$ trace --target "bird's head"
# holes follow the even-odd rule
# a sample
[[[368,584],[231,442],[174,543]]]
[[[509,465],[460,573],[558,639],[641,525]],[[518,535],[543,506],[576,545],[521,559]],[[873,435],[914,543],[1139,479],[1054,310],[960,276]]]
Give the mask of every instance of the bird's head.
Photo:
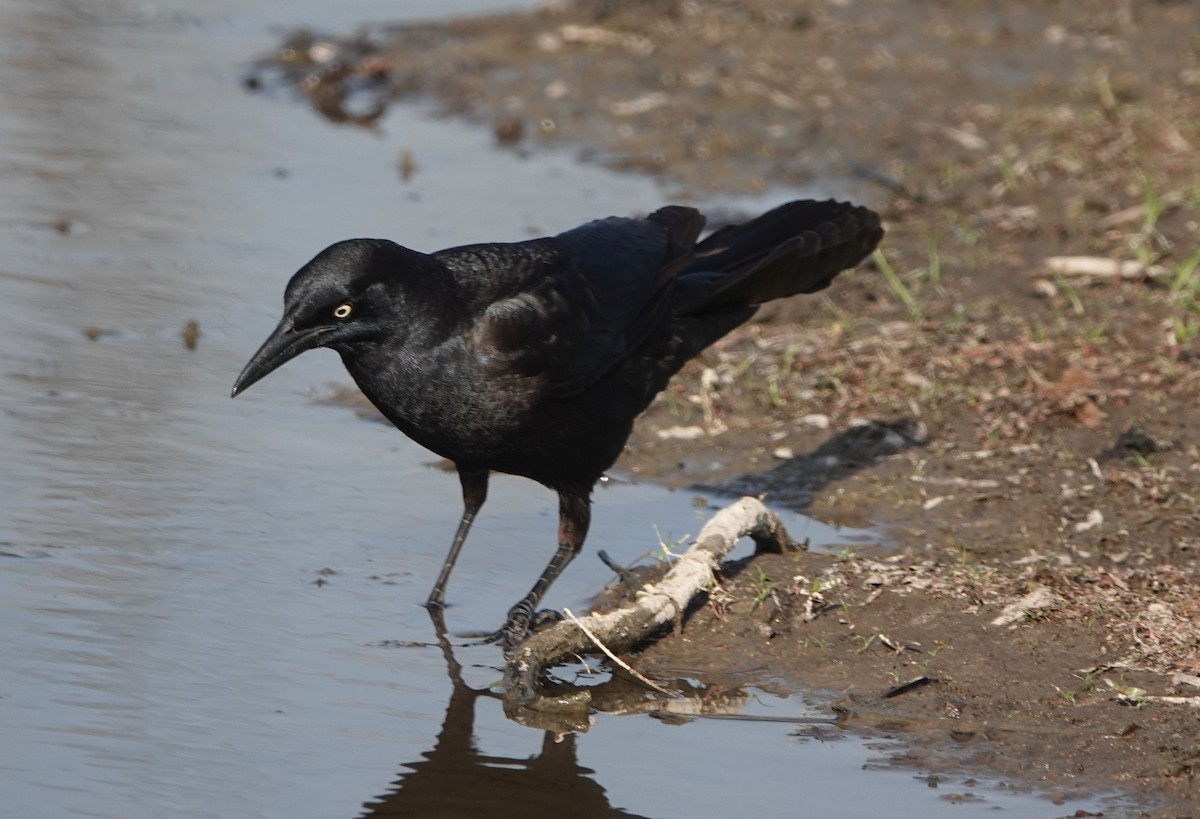
[[[429,257],[385,240],[354,239],[337,243],[325,249],[296,273],[285,288],[283,319],[237,377],[232,394],[237,395],[300,353],[318,347],[327,347],[343,352],[351,351],[358,345],[384,338],[414,312],[405,308],[406,292],[414,289],[414,279],[426,279],[419,274],[428,264]]]

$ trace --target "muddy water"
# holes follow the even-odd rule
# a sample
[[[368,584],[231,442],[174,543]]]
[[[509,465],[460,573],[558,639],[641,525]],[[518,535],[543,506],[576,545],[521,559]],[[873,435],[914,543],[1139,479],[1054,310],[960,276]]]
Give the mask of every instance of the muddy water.
[[[274,22],[346,27],[350,20],[483,10],[484,2],[339,4],[263,2],[0,2],[0,365],[0,815],[18,817],[279,817],[507,815],[534,803],[541,814],[678,816],[785,815],[798,808],[835,815],[878,815],[897,797],[929,816],[973,811],[899,772],[860,770],[879,753],[854,741],[800,741],[787,724],[703,720],[674,728],[645,717],[600,717],[589,733],[562,742],[506,721],[496,700],[478,693],[497,681],[497,649],[461,648],[447,664],[420,606],[459,515],[457,481],[396,432],[311,399],[345,377],[333,353],[305,355],[233,403],[227,397],[234,375],[275,321],[285,277],[324,244],[353,235],[388,235],[422,249],[565,228],[601,213],[645,211],[661,203],[652,183],[574,164],[567,155],[525,160],[493,150],[487,135],[401,108],[374,134],[321,125],[299,104],[266,103],[239,90],[239,65],[271,45]],[[457,631],[493,628],[549,556],[556,506],[546,490],[516,479],[498,480],[451,584],[447,620]],[[696,532],[703,521],[687,494],[618,483],[598,492],[593,540],[627,563],[652,546],[654,525],[668,538]],[[581,606],[609,574],[589,553],[558,582],[548,604]],[[976,786],[980,806],[1036,816],[1055,812],[1044,800]],[[748,700],[759,715],[795,717],[810,713],[802,698],[778,699],[759,693]],[[792,532],[826,545],[851,536],[796,517]],[[417,174],[403,185],[394,168],[404,149],[416,156]],[[191,320],[201,331],[192,350],[180,335]]]

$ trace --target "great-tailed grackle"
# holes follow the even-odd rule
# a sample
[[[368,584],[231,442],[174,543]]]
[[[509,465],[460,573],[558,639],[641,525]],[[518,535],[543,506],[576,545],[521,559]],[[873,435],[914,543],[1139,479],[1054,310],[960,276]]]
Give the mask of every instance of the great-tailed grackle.
[[[394,425],[418,443],[454,462],[462,484],[464,511],[449,552],[426,605],[441,608],[447,581],[472,522],[485,499],[491,470],[529,477],[558,492],[560,512],[557,550],[529,593],[510,610],[504,628],[493,637],[514,644],[526,635],[533,613],[548,587],[581,548],[589,525],[591,489],[622,451],[635,419],[687,360],[749,318],[763,301],[824,289],[840,271],[857,265],[876,247],[883,234],[878,216],[870,210],[841,202],[794,201],[741,225],[724,227],[697,243],[705,218],[694,208],[669,205],[642,219],[610,217],[553,236],[516,243],[475,244],[424,254],[385,240],[355,239],[332,244],[297,272],[286,286],[283,320],[242,371],[232,389],[235,396],[299,353],[317,347],[334,348],[363,392]]]

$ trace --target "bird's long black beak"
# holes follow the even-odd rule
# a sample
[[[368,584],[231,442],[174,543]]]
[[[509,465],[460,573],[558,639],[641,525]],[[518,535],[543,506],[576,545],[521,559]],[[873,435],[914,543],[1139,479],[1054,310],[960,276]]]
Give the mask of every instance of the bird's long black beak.
[[[293,319],[285,317],[243,369],[233,386],[232,397],[234,397],[288,361],[305,351],[318,346],[320,339],[327,327],[318,327],[302,330],[293,329]]]

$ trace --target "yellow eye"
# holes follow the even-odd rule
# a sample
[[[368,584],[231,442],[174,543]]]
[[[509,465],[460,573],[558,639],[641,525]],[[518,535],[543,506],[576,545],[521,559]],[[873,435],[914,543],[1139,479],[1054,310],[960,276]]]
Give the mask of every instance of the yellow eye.
[[[333,314],[335,318],[342,319],[346,318],[352,313],[352,305],[349,303],[343,303],[334,309]]]

